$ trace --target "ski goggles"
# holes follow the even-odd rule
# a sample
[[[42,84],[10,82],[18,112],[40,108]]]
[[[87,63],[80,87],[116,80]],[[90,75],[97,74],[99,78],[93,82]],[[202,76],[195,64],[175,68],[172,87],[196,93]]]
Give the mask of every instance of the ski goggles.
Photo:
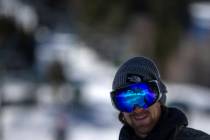
[[[161,93],[159,89],[158,82],[157,80],[152,80],[154,81],[135,83],[130,85],[116,90],[111,92],[111,97],[112,103],[115,107],[117,109],[122,112],[131,112],[137,107],[141,108],[146,109],[152,105],[158,100],[160,99],[161,95]]]

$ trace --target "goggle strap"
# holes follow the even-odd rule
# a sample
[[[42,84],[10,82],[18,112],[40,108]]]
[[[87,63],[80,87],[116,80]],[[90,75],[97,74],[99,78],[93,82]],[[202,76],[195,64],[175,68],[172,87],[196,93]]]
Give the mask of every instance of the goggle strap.
[[[159,93],[157,101],[160,101],[161,98],[163,93],[160,91],[160,87],[159,82],[158,80],[153,80],[149,82],[155,82],[157,85],[158,89],[158,93]]]
[[[159,91],[159,96],[157,100],[157,101],[161,101],[160,100],[162,96],[162,92]]]

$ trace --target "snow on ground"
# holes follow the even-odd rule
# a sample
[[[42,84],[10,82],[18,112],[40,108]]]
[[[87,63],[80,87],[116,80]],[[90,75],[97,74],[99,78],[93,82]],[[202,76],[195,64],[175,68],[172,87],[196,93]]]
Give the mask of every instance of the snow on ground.
[[[210,125],[206,125],[210,123],[210,102],[209,104],[210,98],[210,89],[208,88],[196,85],[184,84],[183,84],[172,83],[168,84],[168,89],[169,91],[167,95],[168,99],[167,98],[167,103],[169,104],[173,102],[179,103],[178,106],[183,105],[188,108],[188,114],[187,114],[189,121],[189,125],[190,127],[202,130],[208,133],[210,133]]]
[[[78,80],[78,79],[84,83],[82,89],[82,99],[85,103],[86,107],[79,110],[75,107],[68,112],[62,112],[66,115],[68,115],[68,119],[64,123],[68,123],[67,128],[67,138],[73,140],[80,140],[83,138],[87,140],[99,139],[117,139],[121,124],[117,121],[117,113],[114,109],[111,104],[109,93],[111,89],[111,84],[114,73],[114,67],[99,58],[92,50],[88,49],[82,44],[73,43],[68,41],[69,36],[66,34],[58,34],[53,36],[51,41],[48,41],[42,44],[38,52],[41,52],[41,57],[37,58],[40,65],[39,70],[44,72],[45,65],[49,64],[52,60],[51,57],[58,59],[66,66],[65,72],[70,76]],[[52,90],[48,85],[43,85],[39,87],[38,92],[39,105],[34,108],[19,109],[8,108],[3,111],[3,132],[4,140],[34,140],[32,139],[41,140],[50,140],[55,139],[54,135],[56,120],[59,111],[58,111],[53,103]],[[7,81],[8,86],[4,87],[11,87]]]

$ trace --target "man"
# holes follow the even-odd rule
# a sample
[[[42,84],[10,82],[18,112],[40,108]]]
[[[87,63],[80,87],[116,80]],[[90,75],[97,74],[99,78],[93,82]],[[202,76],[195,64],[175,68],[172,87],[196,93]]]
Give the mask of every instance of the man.
[[[118,70],[114,78],[113,84],[112,86],[113,90],[111,93],[111,99],[113,104],[120,112],[119,116],[119,120],[124,124],[120,132],[119,140],[210,140],[210,135],[207,134],[201,131],[190,128],[187,127],[188,123],[186,116],[179,110],[175,108],[170,108],[165,105],[166,97],[167,92],[166,87],[162,81],[161,81],[159,72],[156,66],[153,61],[147,58],[143,57],[135,57],[125,62]]]

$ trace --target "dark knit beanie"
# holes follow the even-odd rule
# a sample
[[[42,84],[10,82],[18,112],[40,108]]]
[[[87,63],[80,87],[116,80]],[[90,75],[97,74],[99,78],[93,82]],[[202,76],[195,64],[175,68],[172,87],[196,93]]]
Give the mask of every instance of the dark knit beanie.
[[[161,103],[165,104],[166,99],[166,95],[167,91],[166,87],[163,83],[160,78],[160,75],[157,67],[153,61],[152,60],[145,57],[135,57],[128,60],[120,66],[120,67],[116,73],[113,81],[112,88],[114,90],[128,85],[134,83],[145,81],[158,80],[159,88],[160,86],[160,91],[162,94],[162,96],[160,100]]]

